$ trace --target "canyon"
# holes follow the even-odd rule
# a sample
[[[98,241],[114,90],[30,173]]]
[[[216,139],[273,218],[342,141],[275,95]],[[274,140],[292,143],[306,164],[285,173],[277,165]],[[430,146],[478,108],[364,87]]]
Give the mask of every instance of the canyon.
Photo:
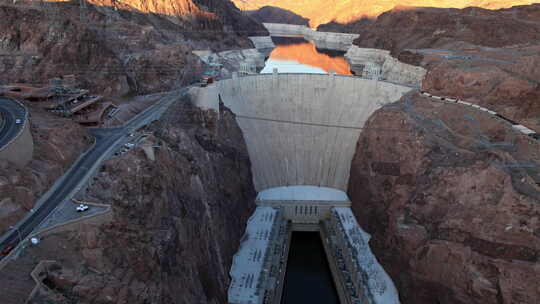
[[[100,131],[112,133],[153,108],[164,95],[173,98],[160,117],[138,129],[126,131],[125,140],[73,196],[73,202],[88,204],[92,213],[82,213],[79,219],[39,230],[37,245],[26,240],[0,263],[0,302],[12,303],[110,303],[231,303],[231,289],[240,298],[252,284],[258,300],[267,296],[259,294],[260,281],[242,278],[243,255],[253,240],[272,239],[276,234],[252,228],[254,221],[278,218],[286,229],[314,229],[308,222],[316,218],[321,230],[321,242],[331,265],[341,265],[332,252],[349,250],[327,240],[341,235],[333,228],[345,227],[344,241],[367,265],[359,263],[360,298],[369,303],[540,303],[540,158],[539,140],[517,130],[518,123],[540,133],[540,5],[517,1],[412,1],[406,4],[457,8],[395,7],[395,2],[357,4],[349,1],[325,2],[233,1],[243,12],[231,2],[213,0],[143,1],[131,0],[122,2],[93,0],[84,6],[76,2],[15,5],[8,1],[0,5],[0,83],[45,83],[51,78],[75,73],[78,84],[127,109]],[[6,231],[34,207],[34,203],[92,144],[94,131],[26,102],[34,145],[33,158],[23,166],[0,160],[0,232]],[[269,71],[259,75],[245,67],[261,70],[269,53],[273,59],[290,60],[319,69],[318,75]],[[272,253],[288,246],[248,253],[249,262],[273,259]],[[308,41],[275,46],[271,36],[295,36]],[[339,51],[343,57],[321,56],[322,51]],[[325,196],[326,186],[344,197]],[[335,282],[343,300],[344,282]],[[264,4],[281,7],[256,10]],[[213,81],[201,83],[203,73]],[[66,212],[59,207],[54,216]]]

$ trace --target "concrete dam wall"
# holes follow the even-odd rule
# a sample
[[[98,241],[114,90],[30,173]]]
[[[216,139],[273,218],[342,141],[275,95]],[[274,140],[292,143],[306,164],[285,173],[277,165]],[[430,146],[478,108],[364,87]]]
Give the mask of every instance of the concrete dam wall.
[[[219,109],[219,99],[237,115],[237,120],[243,132],[252,164],[252,169],[255,188],[258,192],[274,187],[296,185],[309,185],[329,187],[346,191],[349,177],[350,165],[361,129],[372,113],[384,105],[397,100],[412,88],[407,86],[386,82],[345,76],[308,74],[279,74],[275,73],[242,77],[221,81],[206,88],[197,88],[192,94],[197,105],[204,108]]]

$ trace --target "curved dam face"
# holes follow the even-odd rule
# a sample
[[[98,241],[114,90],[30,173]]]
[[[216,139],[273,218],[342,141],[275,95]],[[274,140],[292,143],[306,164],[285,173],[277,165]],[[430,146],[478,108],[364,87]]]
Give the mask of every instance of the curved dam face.
[[[360,78],[334,75],[300,74],[275,74],[257,75],[223,80],[199,92],[195,102],[200,106],[217,109],[220,100],[236,114],[246,142],[251,161],[255,188],[259,192],[269,188],[296,185],[309,185],[334,188],[346,191],[349,177],[350,166],[360,132],[366,121],[374,111],[387,104],[395,101],[413,88],[397,84]]]

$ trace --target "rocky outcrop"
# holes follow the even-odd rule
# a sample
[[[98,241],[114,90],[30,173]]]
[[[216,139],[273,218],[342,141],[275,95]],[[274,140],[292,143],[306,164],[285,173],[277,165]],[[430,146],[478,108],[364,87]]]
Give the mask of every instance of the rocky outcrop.
[[[397,6],[402,5],[421,7],[427,6],[432,7],[457,8],[464,8],[474,6],[491,9],[508,8],[517,5],[524,5],[534,3],[536,1],[524,0],[499,0],[495,1],[475,0],[402,0],[385,1],[381,2],[376,0],[358,1],[342,0],[332,1],[330,5],[327,0],[299,0],[295,1],[285,0],[231,0],[240,8],[246,10],[255,10],[265,6],[270,6],[277,7],[288,10],[309,19],[309,23],[312,28],[316,28],[318,25],[328,23],[333,21],[344,24],[353,22],[363,17],[368,17],[373,18]]]
[[[491,49],[477,47],[470,50],[460,50],[453,56],[470,57],[470,59],[441,60],[434,56],[424,55],[424,63],[430,70],[422,85],[423,89],[437,95],[450,96],[478,104],[495,111],[508,118],[523,124],[540,133],[540,102],[540,71],[538,67],[540,62],[540,46],[526,46],[518,47]]]
[[[275,7],[269,6],[264,6],[257,10],[249,12],[249,16],[261,23],[281,23],[288,24],[303,25],[308,26],[309,19],[305,18],[290,11],[283,9]]]
[[[525,136],[516,135],[513,130],[485,113],[475,112],[464,106],[433,102],[412,94],[396,104],[382,108],[369,119],[360,137],[352,164],[348,193],[353,203],[353,210],[361,226],[372,235],[371,246],[378,259],[395,282],[400,294],[402,303],[426,304],[439,303],[539,303],[540,291],[536,283],[540,278],[540,186],[535,184],[540,180],[538,146]]]
[[[179,0],[170,2],[148,1],[114,1],[114,6],[109,1],[98,1],[82,5],[78,2],[60,2],[29,5],[23,3],[16,5],[0,4],[0,68],[3,72],[0,76],[1,83],[46,83],[50,78],[73,74],[81,86],[103,95],[141,94],[167,90],[178,85],[187,84],[199,77],[202,67],[196,56],[190,53],[194,49],[209,49],[220,50],[249,47],[251,43],[247,38],[249,31],[267,33],[263,26],[245,16],[228,1]]]
[[[540,93],[540,71],[537,67],[540,59],[540,48],[538,44],[540,37],[540,4],[491,11],[479,8],[453,9],[427,8],[396,8],[379,16],[373,24],[360,31],[360,36],[354,43],[362,50],[373,48],[390,51],[390,55],[400,61],[391,60],[389,66],[398,67],[396,72],[389,70],[389,74],[394,74],[404,67],[409,71],[414,70],[407,65],[402,66],[400,62],[422,67],[428,71],[422,84],[423,89],[433,94],[464,99],[491,109],[536,131],[540,131],[540,109],[537,101]],[[362,61],[362,56],[358,49],[352,47],[348,54],[352,60],[354,70],[355,61]]]
[[[86,196],[86,200],[111,204],[113,209],[113,220],[110,224],[92,225],[71,233],[69,238],[76,240],[77,250],[74,254],[80,257],[79,263],[62,265],[63,269],[50,274],[50,282],[56,282],[56,293],[74,299],[79,303],[227,303],[228,272],[248,218],[254,209],[255,196],[247,151],[240,131],[231,112],[222,107],[220,113],[199,110],[184,100],[175,104],[160,122],[155,123],[146,130],[154,134],[146,139],[156,144],[156,161],[147,160],[142,150],[137,149],[106,162]]]
[[[540,40],[540,23],[538,19],[540,12],[540,4],[521,6],[493,11],[476,7],[470,7],[463,9],[428,8],[406,7],[397,7],[380,15],[370,26],[365,27],[359,32],[360,36],[354,43],[360,47],[390,50],[392,55],[396,56],[401,52],[407,49],[438,48],[444,48],[449,42],[461,41],[476,45],[499,47]]]
[[[374,23],[375,18],[364,17],[357,20],[345,23],[341,23],[334,21],[328,22],[330,23],[321,24],[317,26],[317,31],[328,32],[351,33],[358,33],[362,31],[364,27],[369,26],[373,21]]]

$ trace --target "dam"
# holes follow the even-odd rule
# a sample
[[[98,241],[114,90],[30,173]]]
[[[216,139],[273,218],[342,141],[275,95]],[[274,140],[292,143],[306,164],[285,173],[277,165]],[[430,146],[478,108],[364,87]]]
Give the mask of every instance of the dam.
[[[275,69],[272,74],[251,75],[224,80],[194,93],[196,106],[218,110],[221,103],[231,109],[243,133],[252,165],[253,182],[259,194],[256,202],[258,207],[248,223],[242,243],[231,268],[231,284],[229,290],[229,303],[280,303],[283,291],[292,231],[311,231],[319,234],[323,243],[341,303],[400,303],[392,282],[371,253],[368,244],[370,236],[360,228],[350,209],[350,201],[345,193],[348,183],[350,166],[360,132],[373,112],[385,105],[395,101],[414,88],[406,85],[361,78],[331,74],[279,74]]]
[[[415,88],[410,86],[390,82],[333,74],[281,74],[274,70],[272,74],[251,75],[240,77],[236,74],[231,78],[191,92],[193,101],[198,107],[220,111],[220,106],[227,106],[235,115],[244,136],[252,166],[253,182],[258,194],[256,201],[257,208],[249,220],[238,252],[234,257],[230,272],[229,303],[281,303],[289,256],[294,256],[290,250],[294,232],[310,232],[318,234],[322,242],[340,304],[374,303],[389,304],[399,303],[399,298],[393,283],[371,252],[368,244],[370,236],[360,228],[350,208],[351,203],[346,193],[351,163],[360,133],[371,114],[378,109],[397,100]]]

